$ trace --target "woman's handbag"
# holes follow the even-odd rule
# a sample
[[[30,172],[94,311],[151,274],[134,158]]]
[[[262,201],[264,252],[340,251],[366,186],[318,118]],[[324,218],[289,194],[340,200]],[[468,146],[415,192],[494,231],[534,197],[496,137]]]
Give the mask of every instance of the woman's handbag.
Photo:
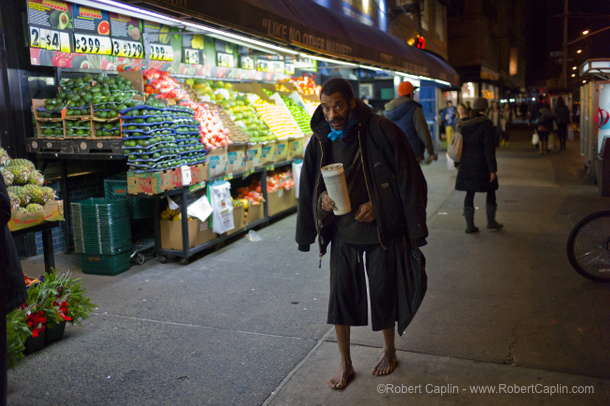
[[[456,162],[460,162],[462,153],[463,145],[463,139],[462,135],[460,131],[456,131],[453,135],[447,149],[447,154],[452,160]]]

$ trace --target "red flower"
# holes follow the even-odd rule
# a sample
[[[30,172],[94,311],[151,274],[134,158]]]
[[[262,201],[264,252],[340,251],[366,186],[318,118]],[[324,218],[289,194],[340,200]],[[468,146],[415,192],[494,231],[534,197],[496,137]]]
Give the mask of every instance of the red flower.
[[[46,320],[48,319],[44,316],[44,312],[41,310],[35,314],[31,313],[27,315],[27,323],[30,328],[32,332],[32,337],[38,337],[40,332],[44,331]]]
[[[66,301],[63,301],[61,304],[56,301],[53,304],[53,306],[57,307],[59,315],[66,321],[72,320],[72,318],[67,316],[68,310]]]

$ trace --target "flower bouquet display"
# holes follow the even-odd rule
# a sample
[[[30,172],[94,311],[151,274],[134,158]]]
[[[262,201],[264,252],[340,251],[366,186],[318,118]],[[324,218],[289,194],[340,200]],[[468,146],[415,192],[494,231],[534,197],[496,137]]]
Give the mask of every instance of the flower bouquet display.
[[[14,367],[23,356],[41,349],[46,344],[59,340],[62,336],[67,322],[81,324],[81,320],[88,318],[95,307],[85,295],[86,291],[82,287],[82,279],[72,279],[70,273],[58,275],[54,271],[34,280],[25,277],[28,287],[28,300],[24,305],[8,314],[7,319],[8,363],[10,369]]]

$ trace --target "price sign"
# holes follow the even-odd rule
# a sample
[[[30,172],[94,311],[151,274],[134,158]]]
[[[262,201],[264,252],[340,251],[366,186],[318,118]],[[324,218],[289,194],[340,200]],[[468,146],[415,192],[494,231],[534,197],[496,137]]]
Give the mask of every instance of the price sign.
[[[108,37],[86,35],[84,34],[75,34],[75,52],[96,54],[105,55],[112,55],[112,43],[110,38]]]
[[[150,46],[150,54],[151,60],[169,61],[173,61],[173,48],[169,45],[165,45],[155,44]]]
[[[242,69],[254,69],[254,60],[251,58],[246,56],[242,56],[241,58],[240,56],[240,64]]]
[[[235,57],[231,54],[224,53],[218,52],[217,55],[217,66],[222,67],[228,67],[230,68],[235,67],[234,58]]]
[[[60,37],[60,33],[59,31],[51,30],[45,30],[45,35],[46,49],[54,51],[58,51],[61,50]]]
[[[200,53],[198,50],[194,49],[184,49],[184,59],[185,63],[190,64],[200,64],[200,56],[199,58]]]
[[[112,39],[112,55],[120,57],[139,58],[143,58],[144,54],[144,49],[141,43],[139,42],[122,40],[118,39]]]
[[[295,72],[295,68],[294,64],[290,63],[286,63],[285,66],[285,74],[288,74],[293,75]]]

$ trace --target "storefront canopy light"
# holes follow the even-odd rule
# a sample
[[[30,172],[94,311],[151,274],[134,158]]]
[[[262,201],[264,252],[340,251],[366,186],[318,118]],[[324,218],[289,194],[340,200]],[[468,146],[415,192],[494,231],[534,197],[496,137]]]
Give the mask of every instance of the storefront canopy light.
[[[172,26],[178,26],[183,25],[183,22],[177,19],[173,18],[157,13],[111,0],[99,0],[95,1],[87,0],[71,0],[71,2],[84,6],[94,8],[100,8],[100,3],[104,5],[102,8],[107,11],[129,15],[133,17],[140,17],[144,15],[151,21]]]

